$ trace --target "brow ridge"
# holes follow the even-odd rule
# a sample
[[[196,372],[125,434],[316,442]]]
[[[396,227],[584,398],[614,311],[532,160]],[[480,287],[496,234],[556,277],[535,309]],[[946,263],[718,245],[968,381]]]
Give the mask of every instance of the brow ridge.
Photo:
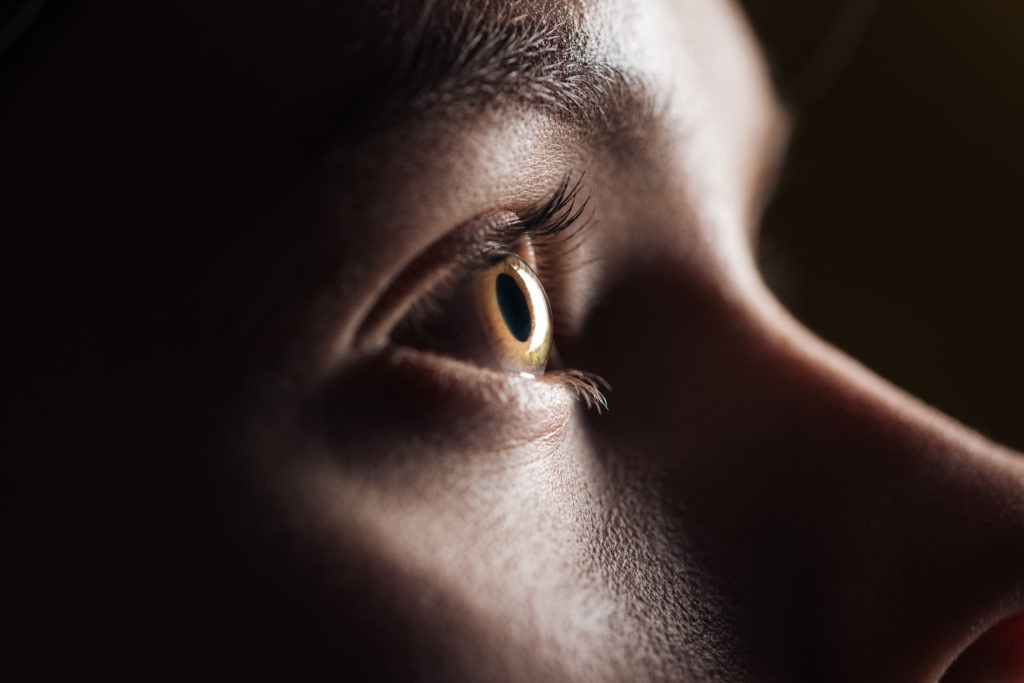
[[[388,68],[372,82],[368,92],[361,92],[344,104],[339,118],[371,122],[374,129],[389,129],[422,119],[440,117],[457,121],[478,117],[484,112],[528,108],[544,112],[591,139],[620,150],[637,146],[643,133],[655,128],[659,106],[643,76],[599,56],[582,21],[533,14],[517,14],[505,5],[491,2],[482,3],[483,9],[442,7],[428,0],[419,15],[396,25],[384,42],[391,57]]]

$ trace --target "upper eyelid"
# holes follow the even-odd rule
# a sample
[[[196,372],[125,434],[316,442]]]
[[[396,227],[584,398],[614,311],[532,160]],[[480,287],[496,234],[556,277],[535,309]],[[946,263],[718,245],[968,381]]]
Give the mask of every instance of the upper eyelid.
[[[512,250],[525,237],[543,239],[559,235],[578,223],[588,204],[589,197],[578,203],[577,198],[583,186],[583,173],[572,183],[572,172],[566,174],[555,190],[533,206],[518,213],[508,210],[496,210],[465,222],[418,254],[387,287],[356,328],[355,341],[359,347],[383,342],[418,298],[417,293],[431,290],[460,267],[491,252]]]
[[[358,326],[355,337],[357,345],[363,345],[385,338],[412,304],[417,292],[435,285],[468,260],[484,251],[489,241],[488,236],[501,231],[504,226],[519,221],[517,214],[507,211],[494,211],[466,222],[437,241],[416,256],[387,287]]]

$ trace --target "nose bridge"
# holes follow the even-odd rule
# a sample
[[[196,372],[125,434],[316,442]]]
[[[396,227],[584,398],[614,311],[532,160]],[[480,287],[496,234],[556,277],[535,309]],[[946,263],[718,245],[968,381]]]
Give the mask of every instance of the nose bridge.
[[[789,657],[830,680],[934,680],[970,639],[1005,615],[1024,609],[1024,461],[894,388],[808,333],[762,292],[725,292],[718,286],[692,282],[667,285],[673,279],[651,271],[633,278],[608,296],[606,306],[594,316],[594,333],[610,340],[626,329],[632,342],[617,347],[611,342],[594,366],[614,385],[610,412],[600,429],[620,453],[633,453],[635,468],[658,480],[657,493],[678,516],[684,534],[695,537],[713,570],[732,585],[742,619],[776,624],[776,631],[759,645],[767,656],[784,658],[785,642],[812,642],[818,645]],[[851,663],[838,671],[831,662]]]

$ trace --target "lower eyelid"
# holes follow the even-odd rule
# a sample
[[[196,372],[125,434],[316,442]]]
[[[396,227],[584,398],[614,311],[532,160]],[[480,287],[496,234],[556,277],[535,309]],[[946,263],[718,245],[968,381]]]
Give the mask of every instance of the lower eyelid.
[[[513,449],[524,444],[555,439],[563,432],[577,405],[573,378],[566,374],[536,377],[483,369],[462,361],[429,352],[405,348],[388,347],[345,371],[335,380],[330,380],[314,400],[313,413],[326,431],[344,432],[346,441],[358,442],[361,436],[367,439],[411,440],[442,443],[457,449],[495,451]]]

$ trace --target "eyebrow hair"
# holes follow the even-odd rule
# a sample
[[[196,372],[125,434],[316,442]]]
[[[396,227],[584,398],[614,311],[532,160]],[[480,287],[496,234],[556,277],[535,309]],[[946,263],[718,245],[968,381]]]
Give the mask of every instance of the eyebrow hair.
[[[590,139],[618,153],[629,153],[655,128],[659,108],[649,86],[640,75],[600,58],[592,48],[590,37],[579,19],[538,16],[535,12],[516,14],[504,3],[487,2],[441,7],[428,0],[410,28],[408,21],[396,21],[384,43],[391,61],[368,89],[348,99],[341,119],[371,121],[376,132],[433,115],[461,120],[478,116],[481,112],[527,107],[550,114]]]

